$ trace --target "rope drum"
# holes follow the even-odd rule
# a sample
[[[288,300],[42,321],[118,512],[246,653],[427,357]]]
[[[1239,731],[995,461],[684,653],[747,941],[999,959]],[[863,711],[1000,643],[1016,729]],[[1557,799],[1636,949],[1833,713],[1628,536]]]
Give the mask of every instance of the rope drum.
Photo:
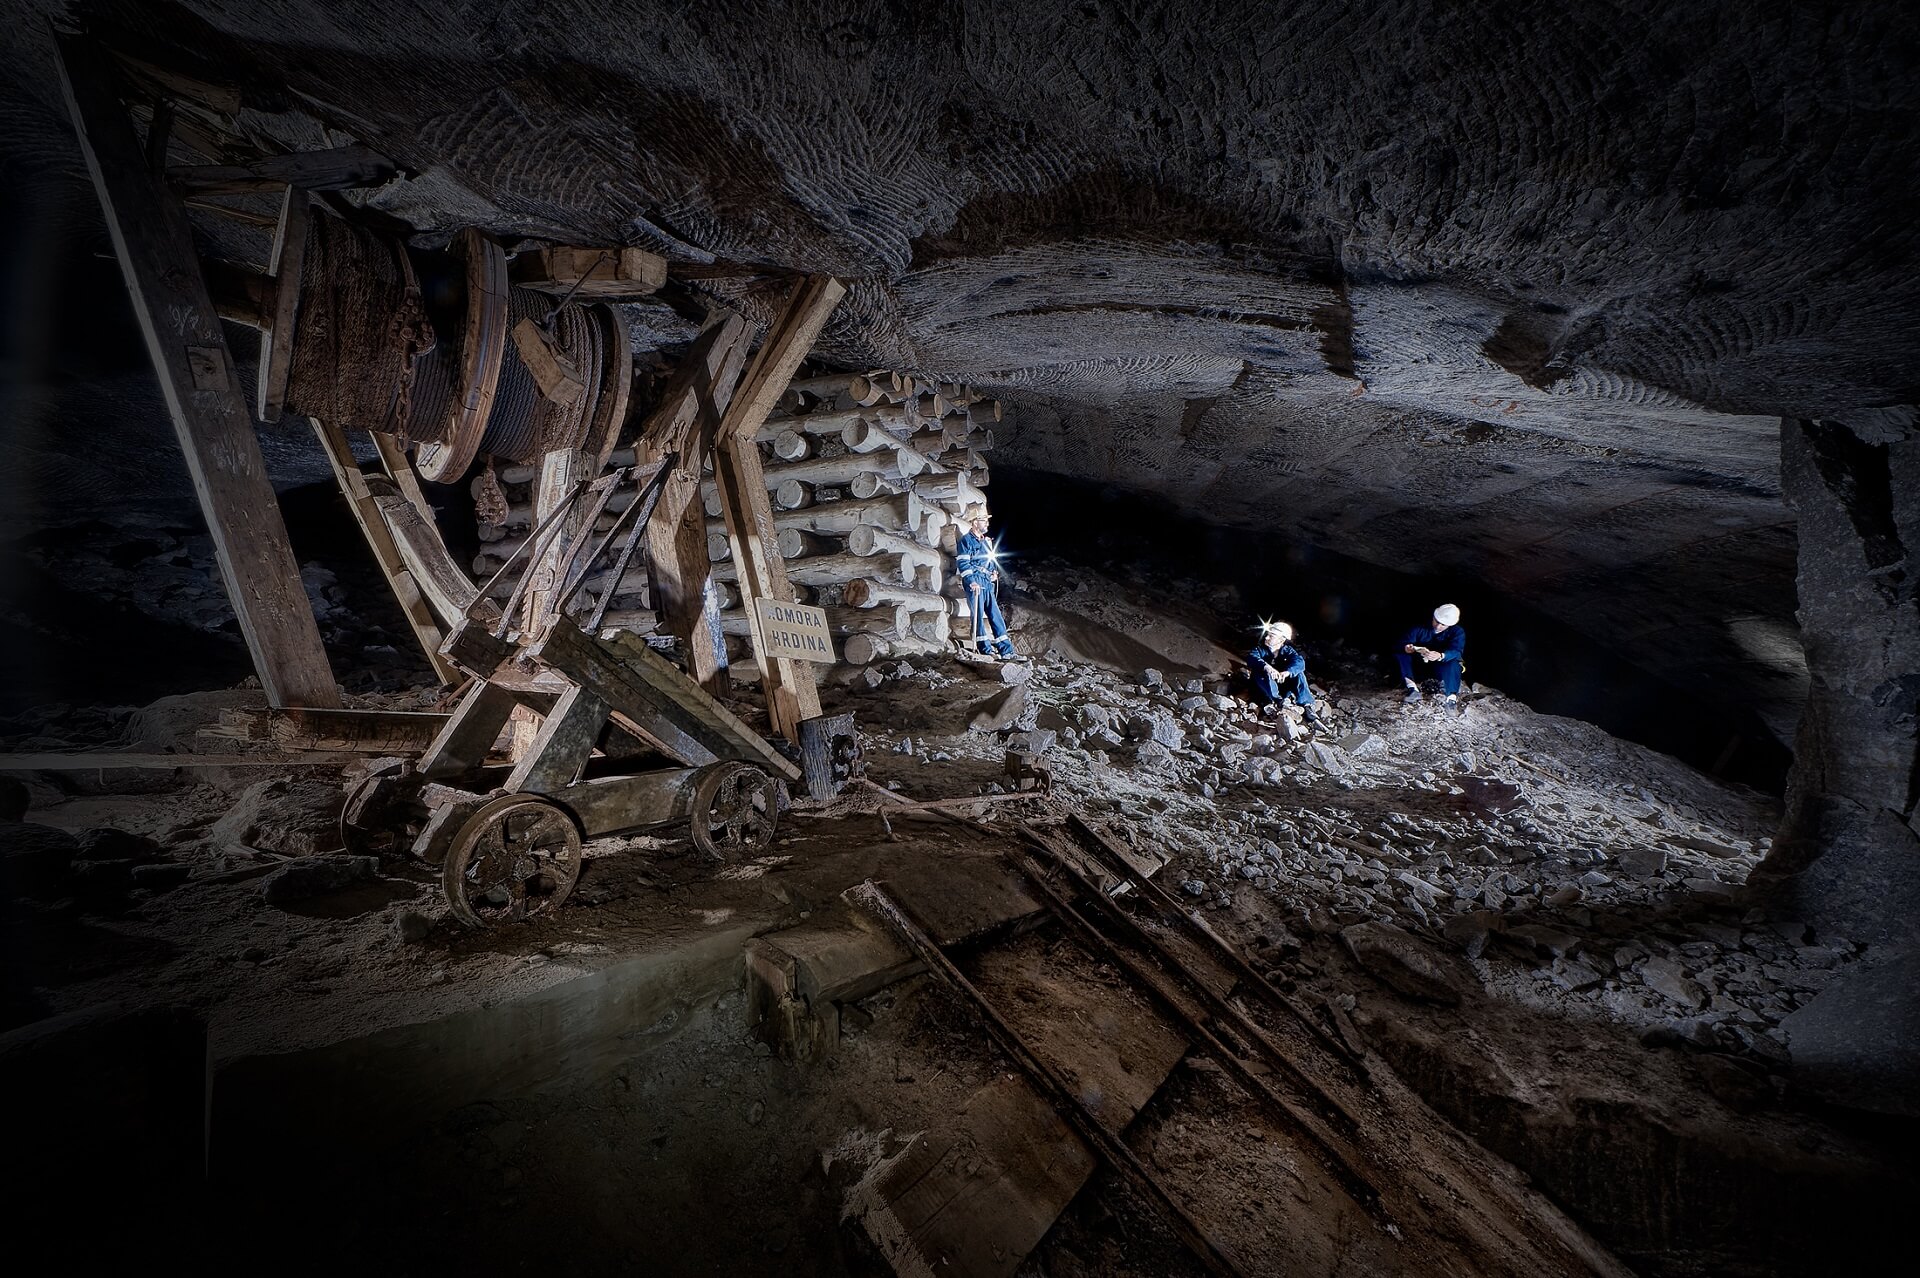
[[[405,373],[409,371],[408,350],[433,349],[433,329],[421,307],[417,290],[410,290],[398,243],[332,217],[314,217],[309,230],[301,282],[301,302],[288,391],[288,403],[295,411],[351,428],[386,429]]]
[[[383,432],[416,449],[423,478],[454,483],[483,455],[523,464],[555,449],[580,448],[603,463],[624,423],[632,372],[625,325],[614,309],[602,303],[561,303],[539,290],[506,286],[505,256],[496,244],[471,231],[447,253],[413,253],[401,241],[323,214],[313,218],[307,238],[287,397],[291,410],[347,427]],[[564,375],[543,387],[518,346],[526,340],[541,343]]]

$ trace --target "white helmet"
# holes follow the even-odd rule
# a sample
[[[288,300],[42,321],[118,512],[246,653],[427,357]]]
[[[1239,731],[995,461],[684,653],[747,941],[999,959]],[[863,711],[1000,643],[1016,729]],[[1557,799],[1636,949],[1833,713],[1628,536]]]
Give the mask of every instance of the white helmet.
[[[1441,605],[1433,611],[1433,619],[1436,625],[1443,628],[1455,625],[1459,622],[1461,614],[1459,607],[1449,603]]]
[[[1289,643],[1293,639],[1294,631],[1290,624],[1283,621],[1273,621],[1265,624],[1263,628],[1263,637],[1272,637],[1277,636],[1280,643]]]

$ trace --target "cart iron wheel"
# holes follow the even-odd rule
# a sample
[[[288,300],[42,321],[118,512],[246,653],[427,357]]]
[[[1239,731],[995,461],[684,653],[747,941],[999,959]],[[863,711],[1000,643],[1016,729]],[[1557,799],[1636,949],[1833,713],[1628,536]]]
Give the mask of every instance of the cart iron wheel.
[[[405,759],[376,760],[366,775],[349,791],[338,822],[342,845],[351,854],[376,856],[383,859],[405,857],[423,826],[425,813],[418,796],[426,780]]]
[[[718,860],[729,861],[761,852],[771,843],[777,823],[779,804],[779,784],[769,773],[754,765],[738,761],[725,761],[710,766],[696,782],[691,805],[691,838],[697,849]]]
[[[488,801],[463,822],[442,867],[442,884],[454,915],[475,928],[522,921],[556,911],[575,886],[582,866],[582,838],[572,815],[557,804],[534,795],[508,794]]]

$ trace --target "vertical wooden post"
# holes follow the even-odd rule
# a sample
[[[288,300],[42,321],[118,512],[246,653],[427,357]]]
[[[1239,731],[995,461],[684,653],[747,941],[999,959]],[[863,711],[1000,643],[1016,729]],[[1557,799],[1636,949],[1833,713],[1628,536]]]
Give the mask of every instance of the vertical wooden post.
[[[800,723],[822,713],[812,664],[773,655],[764,639],[757,599],[794,602],[793,591],[775,541],[777,535],[756,436],[818,336],[826,319],[846,291],[842,283],[829,277],[813,276],[798,281],[732,399],[715,434],[714,457],[715,480],[772,726],[792,743],[800,745]]]
[[[702,409],[703,398],[715,414],[724,412],[732,398],[745,357],[745,324],[737,314],[719,311],[675,372],[661,403],[640,431],[639,460],[649,464],[677,451],[679,462],[663,487],[648,529],[651,590],[671,632],[681,641],[688,655],[688,674],[710,693],[725,692],[724,648],[715,643],[718,633],[709,583],[710,569],[700,492],[701,476],[717,424]]]
[[[557,606],[567,551],[578,529],[579,511],[563,520],[538,556],[529,563],[530,587],[527,593],[522,631],[526,642],[533,643],[543,637]],[[589,465],[585,455],[575,448],[549,450],[541,459],[533,493],[535,526],[546,519],[572,495],[578,482],[592,477],[584,473]]]
[[[101,47],[76,37],[55,35],[64,96],[215,548],[223,581],[268,700],[276,706],[338,707],[339,696],[264,463],[247,398],[242,391],[195,253],[185,211],[159,186],[119,96],[119,75]]]

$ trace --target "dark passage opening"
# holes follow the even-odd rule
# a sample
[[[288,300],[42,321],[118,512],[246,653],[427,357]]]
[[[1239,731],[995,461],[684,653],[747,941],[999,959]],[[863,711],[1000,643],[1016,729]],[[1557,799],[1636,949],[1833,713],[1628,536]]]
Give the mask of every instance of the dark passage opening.
[[[1776,794],[1783,792],[1790,754],[1752,710],[1710,697],[1627,663],[1595,637],[1459,575],[1419,576],[1398,572],[1273,534],[1222,527],[1181,513],[1169,502],[1107,486],[996,465],[992,499],[1007,517],[1008,549],[1027,557],[1050,554],[1110,571],[1137,567],[1235,587],[1248,613],[1216,638],[1235,651],[1244,650],[1258,609],[1295,621],[1308,654],[1336,639],[1378,655],[1371,671],[1384,683],[1398,680],[1389,654],[1402,635],[1444,600],[1458,604],[1468,636],[1466,678],[1500,688],[1545,713],[1581,718],[1619,736],[1667,753],[1705,771]]]

